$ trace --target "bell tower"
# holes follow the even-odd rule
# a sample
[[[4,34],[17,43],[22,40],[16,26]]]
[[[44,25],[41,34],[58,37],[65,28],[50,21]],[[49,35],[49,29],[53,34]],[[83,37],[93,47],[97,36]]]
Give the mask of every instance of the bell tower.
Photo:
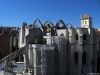
[[[84,14],[86,15],[82,16],[81,21],[81,27],[84,28],[91,28],[92,26],[92,16],[91,18],[88,14]]]

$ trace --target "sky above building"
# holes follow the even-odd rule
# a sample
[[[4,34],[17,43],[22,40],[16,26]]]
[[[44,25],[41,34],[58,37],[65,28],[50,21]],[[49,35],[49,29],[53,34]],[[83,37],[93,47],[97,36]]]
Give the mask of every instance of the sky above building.
[[[71,23],[74,26],[80,26],[81,22],[80,24],[81,16],[82,16],[86,13],[88,13],[93,19],[93,27],[98,28],[100,28],[100,0],[0,0],[0,24],[3,26],[21,26],[22,24],[22,22],[27,22],[27,24],[30,24],[34,22],[35,20],[35,19],[39,18],[42,23],[43,23],[43,25],[46,20],[50,20],[54,25],[57,21],[57,20],[61,19],[62,20],[67,24],[67,23]]]

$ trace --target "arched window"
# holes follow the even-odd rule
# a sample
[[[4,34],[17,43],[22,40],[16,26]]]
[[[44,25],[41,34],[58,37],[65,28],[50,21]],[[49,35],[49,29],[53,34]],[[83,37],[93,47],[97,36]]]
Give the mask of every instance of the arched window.
[[[75,64],[78,64],[78,52],[75,52],[74,54],[75,60]]]
[[[75,37],[76,39],[77,41],[78,39],[78,35],[77,33]]]
[[[85,34],[83,34],[83,40],[86,40],[87,39],[87,35]]]
[[[86,64],[87,56],[86,52],[83,52],[82,55],[82,65],[85,65]]]

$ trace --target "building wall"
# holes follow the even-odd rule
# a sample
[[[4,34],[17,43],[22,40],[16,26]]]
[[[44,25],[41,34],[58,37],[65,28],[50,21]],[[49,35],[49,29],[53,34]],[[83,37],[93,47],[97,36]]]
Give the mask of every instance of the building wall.
[[[0,59],[1,59],[6,56],[10,54],[10,53],[14,51],[19,47],[17,47],[18,43],[17,39],[18,39],[17,33],[18,34],[17,30],[13,29],[12,27],[8,28],[4,27],[0,27],[0,32],[1,30],[0,35]],[[15,40],[15,38],[16,38],[16,39]]]
[[[22,27],[24,26],[22,26],[19,32],[19,48],[24,47],[26,43],[26,38],[25,38],[29,33],[29,28],[26,26]],[[23,38],[23,43],[22,41]]]
[[[57,63],[55,64],[55,74],[57,74],[57,75],[65,75],[68,74],[68,75],[82,75],[82,74],[91,73],[91,72],[96,72],[96,68],[98,67],[96,65],[97,64],[97,60],[96,60],[97,59],[97,44],[98,44],[95,39],[96,39],[95,30],[93,28],[84,28],[84,27],[83,28],[80,27],[80,28],[77,27],[78,28],[70,27],[70,28],[65,28],[65,29],[64,28],[62,29],[60,28],[60,29],[55,28],[56,31],[56,35],[51,35],[51,32],[48,33],[48,35],[46,35],[44,36],[44,39],[46,39],[46,44],[53,46],[57,48],[55,49],[55,55],[54,58],[55,58],[55,62]],[[51,62],[48,62],[47,66],[49,66],[49,68],[47,68],[47,70],[50,69],[50,71],[48,71],[48,73],[51,72],[50,74],[52,73],[51,70],[52,67],[50,66],[51,64],[54,65],[53,63],[54,63],[54,61]],[[53,57],[51,55],[47,54],[47,56],[45,56],[46,55],[46,53],[44,53],[45,55],[44,55],[45,57],[50,58],[46,60],[51,61],[51,60],[49,60],[51,58],[52,60],[54,60]],[[30,52],[30,54],[29,54],[31,57],[29,58],[29,60],[33,60],[30,58],[33,57],[33,54],[31,54],[31,53],[36,53],[36,51]],[[41,60],[42,58],[41,59],[40,56],[35,54],[36,56],[34,57],[34,59],[36,61],[37,56],[39,56],[39,60],[38,61]],[[31,64],[34,63],[36,67],[36,64],[38,64],[36,62],[30,61],[31,62]],[[37,70],[35,69],[34,71],[35,71],[35,74]],[[22,31],[20,35],[22,36]],[[39,46],[37,46],[37,49]],[[49,55],[50,57],[48,57],[48,55]],[[38,53],[40,54],[41,52]],[[22,37],[20,37],[21,39]],[[62,37],[61,39],[60,37]],[[35,44],[37,44],[36,42]],[[50,52],[52,54],[52,52]],[[44,72],[45,74],[47,74]],[[36,33],[37,34],[37,33]],[[50,33],[50,34],[49,34]],[[34,37],[34,36],[33,37]],[[48,53],[49,53],[49,52]],[[54,55],[54,54],[53,54]],[[45,61],[45,60],[44,60]],[[47,72],[47,71],[46,71]],[[58,72],[58,73],[57,73]]]
[[[11,46],[10,48],[10,36],[6,34],[1,34],[0,37],[0,52],[1,50],[0,55],[1,56],[0,59],[8,55],[8,53],[9,55],[11,51],[10,50]]]
[[[65,37],[67,36],[55,36],[53,40],[54,40],[53,45],[54,46],[56,47],[55,52],[56,50],[55,54],[56,52],[55,59],[56,57],[55,61],[56,69],[56,74],[59,75],[68,75],[66,74],[70,75],[70,43],[68,42],[68,38]]]
[[[81,20],[81,23],[82,27],[89,28],[90,22],[90,20],[88,19],[84,19],[86,20]]]
[[[55,56],[55,51],[53,46],[51,46],[44,44],[45,45],[41,44],[30,44],[28,48],[27,49],[29,50],[26,50],[26,54],[29,54],[25,57],[26,59],[26,69],[28,67],[32,69],[33,69],[34,75],[55,75],[55,64],[54,66],[55,62],[55,59],[54,54]]]

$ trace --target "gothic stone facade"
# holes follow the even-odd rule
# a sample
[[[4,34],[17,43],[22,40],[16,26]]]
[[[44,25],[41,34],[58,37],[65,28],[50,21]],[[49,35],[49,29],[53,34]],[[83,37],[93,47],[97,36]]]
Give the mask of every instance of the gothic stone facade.
[[[81,27],[78,27],[76,28],[70,25],[66,25],[62,20],[59,20],[55,25],[50,22],[51,21],[46,21],[45,24],[42,24],[38,18],[33,24],[32,24],[28,26],[27,25],[26,23],[23,23],[21,30],[20,28],[19,39],[19,48],[23,47],[28,44],[42,44],[38,46],[40,46],[45,44],[49,44],[47,45],[55,47],[54,51],[53,52],[55,53],[48,54],[45,56],[44,54],[44,59],[48,59],[48,61],[45,61],[47,69],[45,69],[45,71],[41,71],[41,73],[40,74],[36,73],[33,75],[41,75],[44,73],[42,72],[47,72],[44,74],[49,75],[86,75],[88,73],[93,73],[97,72],[97,60],[98,44],[99,44],[98,41],[97,36],[98,38],[97,30],[92,27],[92,18],[90,16],[86,15],[84,15],[81,20]],[[38,60],[42,60],[41,55]],[[34,55],[38,57],[40,55]],[[54,70],[52,72],[52,66]],[[42,64],[39,65],[43,66]],[[34,60],[33,63],[35,62]],[[51,64],[51,68],[50,66]],[[38,70],[37,68],[36,70]],[[41,64],[41,61],[40,62]]]

